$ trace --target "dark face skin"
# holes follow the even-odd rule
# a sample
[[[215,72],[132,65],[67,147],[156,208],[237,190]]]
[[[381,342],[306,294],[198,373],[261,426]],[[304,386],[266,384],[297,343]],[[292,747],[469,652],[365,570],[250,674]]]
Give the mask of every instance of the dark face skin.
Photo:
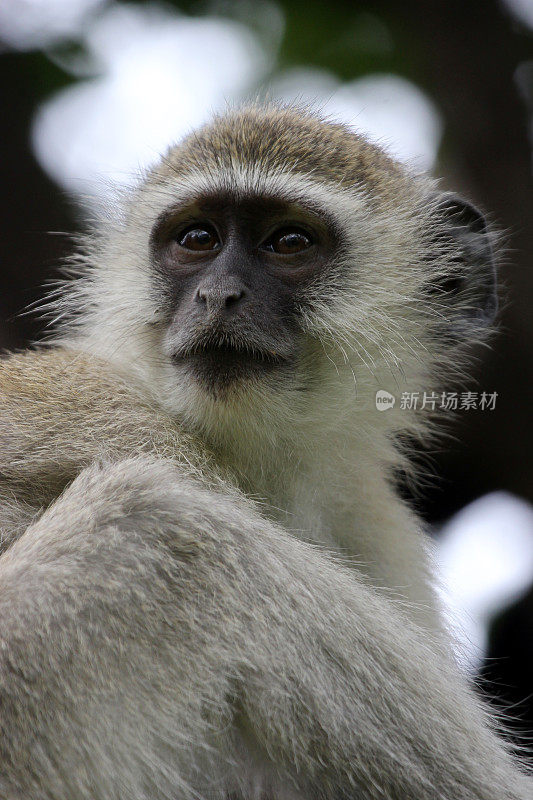
[[[236,198],[233,194],[217,194],[171,210],[158,220],[152,233],[151,244],[158,289],[163,291],[168,323],[166,342],[174,362],[182,366],[210,393],[221,395],[237,382],[264,379],[267,375],[285,377],[294,372],[302,344],[298,313],[306,301],[306,289],[324,273],[336,248],[336,231],[316,211],[275,199],[262,197]]]

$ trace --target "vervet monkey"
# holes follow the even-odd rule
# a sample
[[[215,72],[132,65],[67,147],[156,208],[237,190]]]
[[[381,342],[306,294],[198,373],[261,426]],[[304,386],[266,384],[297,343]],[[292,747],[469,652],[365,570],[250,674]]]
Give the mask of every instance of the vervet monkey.
[[[72,263],[76,276],[53,302],[59,326],[52,344],[1,361],[0,433],[3,554],[0,563],[0,797],[10,800],[319,800],[512,800],[533,798],[533,786],[455,665],[432,585],[431,561],[421,523],[394,488],[394,471],[408,468],[411,442],[431,436],[436,416],[396,404],[385,411],[376,409],[375,391],[435,393],[466,366],[466,347],[484,335],[496,308],[494,238],[477,209],[402,166],[353,131],[297,108],[249,106],[218,117],[172,149],[125,200],[121,211],[84,240]]]

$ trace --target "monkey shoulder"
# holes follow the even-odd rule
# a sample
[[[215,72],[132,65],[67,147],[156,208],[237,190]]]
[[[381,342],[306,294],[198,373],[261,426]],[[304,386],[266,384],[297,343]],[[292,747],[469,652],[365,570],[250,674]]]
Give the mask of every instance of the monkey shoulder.
[[[129,383],[111,364],[85,353],[66,349],[56,348],[32,350],[10,355],[0,360],[0,492],[12,492],[23,501],[41,505],[50,503],[85,466],[99,459],[116,460],[146,453],[172,459],[187,466],[187,470],[205,470],[207,455],[196,441],[146,397],[140,388]]]

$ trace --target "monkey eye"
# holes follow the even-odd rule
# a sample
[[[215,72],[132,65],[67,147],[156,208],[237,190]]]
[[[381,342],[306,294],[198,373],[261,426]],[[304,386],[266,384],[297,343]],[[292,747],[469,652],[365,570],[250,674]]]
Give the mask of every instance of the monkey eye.
[[[301,229],[295,227],[291,228],[287,227],[275,231],[265,242],[262,247],[267,250],[279,254],[286,255],[297,254],[308,249],[312,246],[313,241],[309,235]]]
[[[213,228],[209,226],[195,226],[189,228],[177,236],[177,240],[180,246],[192,251],[209,251],[217,249],[220,244],[219,238]]]

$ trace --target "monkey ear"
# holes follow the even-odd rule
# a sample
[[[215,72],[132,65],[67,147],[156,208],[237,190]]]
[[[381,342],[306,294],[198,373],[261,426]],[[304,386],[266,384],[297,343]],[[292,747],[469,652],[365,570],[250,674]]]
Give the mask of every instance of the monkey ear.
[[[440,288],[452,301],[466,323],[489,324],[493,321],[498,309],[496,262],[491,235],[484,217],[476,207],[456,194],[444,193],[438,198],[438,210],[444,219],[444,238],[453,243],[456,254],[453,259],[458,270],[445,278]]]

